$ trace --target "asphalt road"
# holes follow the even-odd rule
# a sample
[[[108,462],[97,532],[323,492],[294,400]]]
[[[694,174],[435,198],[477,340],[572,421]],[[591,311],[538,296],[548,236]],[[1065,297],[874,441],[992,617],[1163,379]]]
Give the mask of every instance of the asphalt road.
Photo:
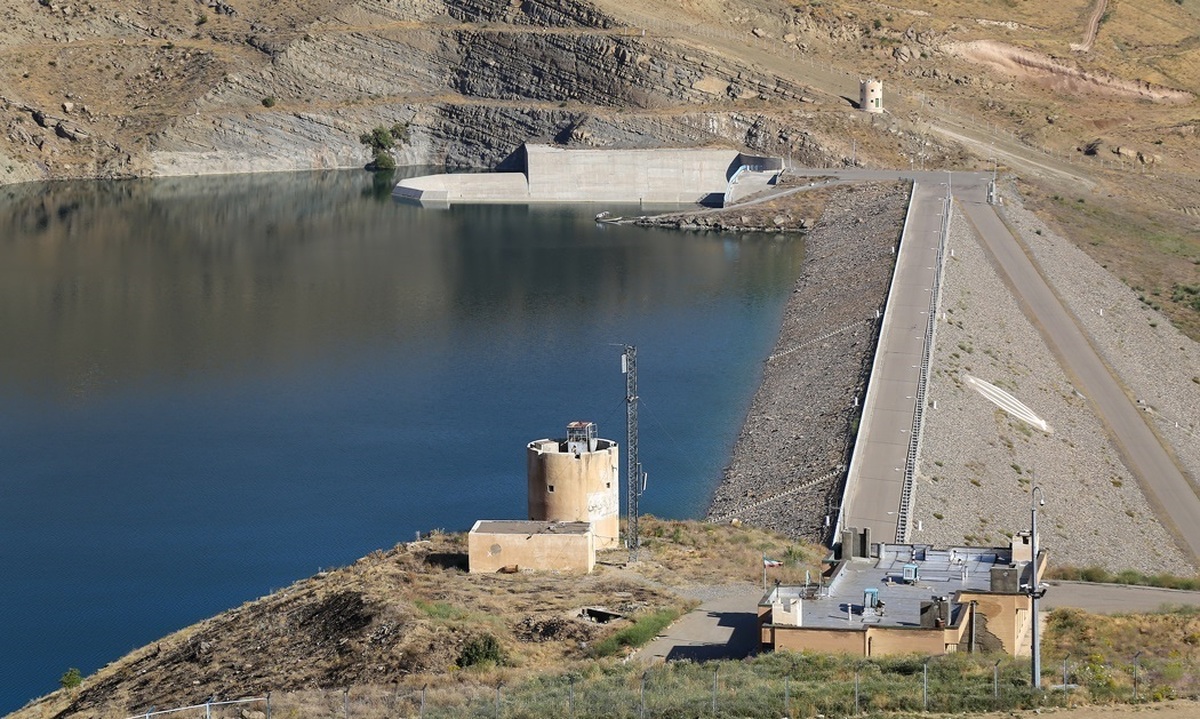
[[[922,243],[939,219],[937,206],[921,198],[946,188],[932,183],[945,182],[953,189],[956,211],[965,214],[978,233],[995,266],[1073,384],[1083,393],[1167,529],[1195,563],[1200,557],[1200,498],[1120,383],[1099,356],[1069,311],[1052,291],[1027,253],[986,200],[987,173],[906,172],[861,170],[795,169],[793,175],[830,175],[849,180],[915,179],[917,193],[906,233],[912,235],[911,249],[926,252]],[[865,444],[863,467],[856,475],[853,463],[844,500],[844,526],[872,527],[872,541],[892,541],[900,499],[894,476],[901,475],[905,457],[898,453],[903,412],[907,411],[910,425],[913,405],[910,398],[916,387],[915,367],[905,376],[903,363],[918,364],[908,335],[924,325],[923,305],[903,291],[894,292],[896,307],[889,306],[888,325],[881,335],[880,350],[886,359],[893,353],[896,366],[872,377],[858,444]],[[932,262],[906,262],[903,244],[897,268],[897,289],[930,287],[924,268]],[[878,376],[881,397],[871,403]]]

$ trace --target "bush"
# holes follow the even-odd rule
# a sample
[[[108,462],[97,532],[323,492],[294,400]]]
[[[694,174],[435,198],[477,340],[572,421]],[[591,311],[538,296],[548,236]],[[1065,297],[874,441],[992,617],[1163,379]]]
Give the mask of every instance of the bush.
[[[385,151],[377,151],[372,162],[370,164],[368,169],[376,171],[389,171],[396,169],[396,163],[393,157]]]
[[[402,145],[408,141],[408,125],[397,123],[390,127],[378,126],[367,132],[362,133],[359,138],[361,144],[365,145],[373,151],[373,159],[367,168],[373,170],[391,170],[396,168],[395,160],[389,152],[394,148]]]
[[[269,108],[275,106],[276,102],[276,98],[272,96],[268,96],[263,98],[261,102],[264,107]]]
[[[505,663],[504,652],[497,639],[492,634],[485,634],[470,639],[465,643],[456,662],[459,667],[464,668],[472,666],[497,666]]]
[[[59,679],[60,686],[64,689],[73,689],[79,686],[82,682],[82,676],[79,668],[71,667]]]

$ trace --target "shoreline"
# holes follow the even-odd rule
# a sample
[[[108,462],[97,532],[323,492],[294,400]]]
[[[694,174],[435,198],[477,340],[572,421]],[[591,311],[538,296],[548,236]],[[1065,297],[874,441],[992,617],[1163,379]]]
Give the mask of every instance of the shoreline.
[[[865,385],[874,353],[882,309],[885,302],[910,189],[909,183],[882,182],[851,185],[831,192],[826,208],[806,239],[804,267],[785,308],[779,334],[731,454],[730,461],[705,513],[709,521],[741,521],[783,533],[792,538],[827,543],[840,499]]]

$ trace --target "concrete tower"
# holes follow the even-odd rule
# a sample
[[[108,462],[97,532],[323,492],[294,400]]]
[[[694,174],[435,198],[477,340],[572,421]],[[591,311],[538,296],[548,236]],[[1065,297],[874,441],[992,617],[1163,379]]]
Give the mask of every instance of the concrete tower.
[[[883,84],[881,80],[873,79],[860,80],[860,109],[869,113],[883,113],[883,100],[882,96],[883,88]]]
[[[539,439],[528,444],[527,451],[528,510],[530,520],[570,522],[592,522],[596,549],[616,548],[619,541],[619,499],[618,446],[615,441],[597,438],[595,424],[591,422],[573,422],[568,425],[566,439]]]

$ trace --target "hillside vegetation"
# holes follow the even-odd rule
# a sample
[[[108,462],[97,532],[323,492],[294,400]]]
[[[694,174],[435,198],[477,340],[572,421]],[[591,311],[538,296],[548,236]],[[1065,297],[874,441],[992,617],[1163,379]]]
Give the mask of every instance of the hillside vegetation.
[[[1044,651],[1047,678],[1065,661],[1073,692],[1030,693],[1027,659],[967,654],[937,658],[929,663],[929,694],[922,691],[924,657],[895,657],[874,659],[783,653],[736,661],[655,666],[623,661],[632,648],[650,639],[700,595],[732,586],[753,588],[761,579],[763,553],[786,563],[771,575],[788,584],[818,570],[823,550],[748,527],[644,518],[641,561],[628,565],[625,550],[607,552],[594,575],[570,577],[546,573],[466,574],[465,535],[435,532],[424,539],[374,553],[347,567],[326,571],[145,646],[83,678],[64,676],[64,687],[11,715],[12,719],[119,719],[150,710],[204,704],[209,701],[270,696],[272,716],[354,716],[363,719],[414,715],[534,717],[568,713],[579,717],[678,716],[693,710],[718,717],[848,715],[857,707],[876,716],[922,711],[955,712],[1119,702],[1193,696],[1200,687],[1200,668],[1192,651],[1200,626],[1194,611],[1168,609],[1161,614],[1096,617],[1072,609],[1051,614]],[[267,706],[262,699],[247,705],[211,709],[219,719],[256,719]],[[586,620],[581,609],[604,607],[624,616],[605,625]]]

